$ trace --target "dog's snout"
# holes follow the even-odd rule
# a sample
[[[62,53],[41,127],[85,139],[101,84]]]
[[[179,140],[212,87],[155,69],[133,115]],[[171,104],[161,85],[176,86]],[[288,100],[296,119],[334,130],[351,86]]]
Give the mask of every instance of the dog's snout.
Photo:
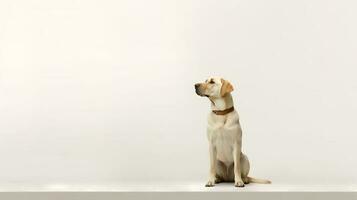
[[[195,87],[195,89],[199,89],[197,88],[201,85],[198,83],[194,85]]]

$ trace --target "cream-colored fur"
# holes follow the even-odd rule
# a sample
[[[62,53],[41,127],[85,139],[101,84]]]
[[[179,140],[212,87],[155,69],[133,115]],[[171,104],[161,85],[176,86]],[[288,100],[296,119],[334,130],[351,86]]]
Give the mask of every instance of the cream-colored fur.
[[[239,117],[237,111],[235,110],[224,115],[217,115],[211,111],[208,117],[207,135],[209,143],[210,167],[208,181],[206,185],[208,187],[214,186],[215,184],[223,181],[228,182],[234,182],[236,187],[244,187],[244,184],[247,184],[251,182],[260,183],[270,183],[270,180],[252,178],[248,176],[250,165],[247,156],[241,152],[242,142],[242,130],[239,121]],[[209,98],[211,102],[211,110],[225,110],[233,106],[233,100],[231,94],[233,87],[228,81],[218,77],[212,77],[201,83],[195,84],[196,93],[201,96],[205,96]]]

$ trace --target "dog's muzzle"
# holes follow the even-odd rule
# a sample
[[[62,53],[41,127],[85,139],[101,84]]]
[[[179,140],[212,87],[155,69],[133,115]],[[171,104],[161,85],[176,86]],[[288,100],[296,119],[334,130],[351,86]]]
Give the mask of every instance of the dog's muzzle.
[[[203,94],[201,93],[199,88],[201,84],[199,83],[198,83],[194,85],[195,87],[195,91],[197,95],[204,97],[209,97],[209,95]]]
[[[194,85],[196,94],[200,96],[202,96],[199,91],[200,83],[199,85],[198,83]]]

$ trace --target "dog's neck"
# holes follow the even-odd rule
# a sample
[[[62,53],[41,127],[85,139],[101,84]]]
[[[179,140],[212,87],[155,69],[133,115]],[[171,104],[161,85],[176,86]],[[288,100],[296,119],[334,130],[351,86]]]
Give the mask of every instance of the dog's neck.
[[[211,109],[214,110],[220,110],[222,111],[230,108],[233,107],[233,99],[230,93],[228,95],[227,93],[224,97],[218,98],[209,98],[211,102]]]

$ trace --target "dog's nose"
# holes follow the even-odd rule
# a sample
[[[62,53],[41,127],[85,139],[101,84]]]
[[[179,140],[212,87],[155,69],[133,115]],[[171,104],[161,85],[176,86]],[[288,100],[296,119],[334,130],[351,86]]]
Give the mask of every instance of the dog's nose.
[[[195,90],[196,89],[201,85],[197,83],[198,84],[193,85],[195,86]]]

